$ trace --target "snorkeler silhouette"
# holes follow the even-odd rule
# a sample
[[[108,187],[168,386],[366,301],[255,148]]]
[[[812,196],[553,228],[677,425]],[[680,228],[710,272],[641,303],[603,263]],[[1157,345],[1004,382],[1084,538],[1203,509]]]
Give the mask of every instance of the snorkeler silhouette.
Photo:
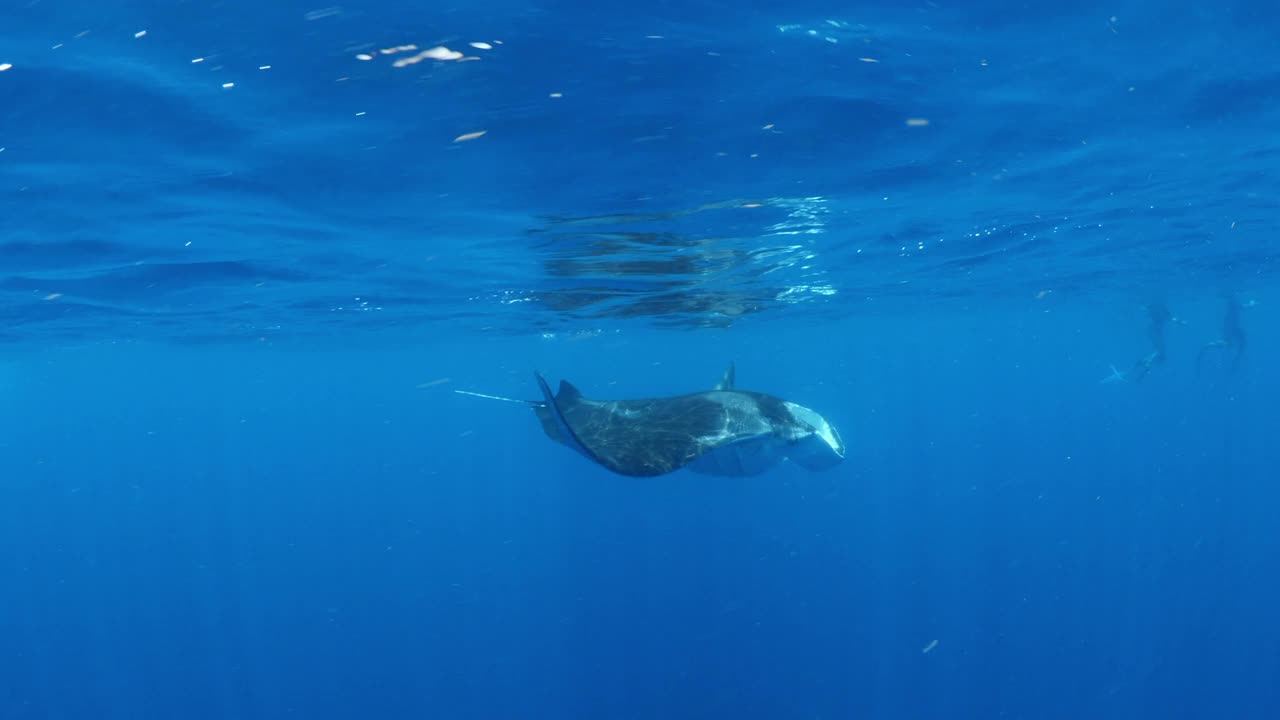
[[[1141,381],[1154,365],[1162,363],[1166,356],[1166,346],[1164,333],[1165,327],[1170,321],[1185,326],[1185,321],[1175,317],[1164,302],[1154,302],[1145,306],[1149,316],[1148,335],[1153,349],[1150,353],[1137,361],[1132,369],[1125,373],[1120,372],[1113,365],[1111,368],[1112,374],[1100,382],[1107,383],[1128,380],[1135,382]]]
[[[1234,374],[1238,370],[1246,345],[1246,337],[1240,325],[1240,311],[1242,307],[1251,307],[1255,303],[1251,301],[1242,306],[1233,294],[1225,296],[1226,308],[1222,324],[1222,335],[1220,339],[1209,342],[1201,348],[1197,361],[1197,373],[1201,372],[1206,354],[1211,349],[1222,349],[1232,351],[1230,363],[1230,373]]]

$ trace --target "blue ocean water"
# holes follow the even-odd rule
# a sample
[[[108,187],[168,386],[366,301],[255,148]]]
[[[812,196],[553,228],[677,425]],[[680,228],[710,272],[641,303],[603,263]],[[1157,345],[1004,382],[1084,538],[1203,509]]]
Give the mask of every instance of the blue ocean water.
[[[486,2],[460,5],[18,0],[0,15],[0,718],[1272,718],[1280,705],[1280,539],[1276,538],[1277,242],[1278,10],[1261,2],[959,3]],[[656,397],[710,389],[734,361],[739,385],[814,407],[839,428],[848,450],[840,467],[812,474],[787,463],[759,477],[620,477],[548,440],[528,408],[456,394],[455,389],[535,400],[535,369],[597,398]],[[1216,348],[1230,306],[1248,343]]]

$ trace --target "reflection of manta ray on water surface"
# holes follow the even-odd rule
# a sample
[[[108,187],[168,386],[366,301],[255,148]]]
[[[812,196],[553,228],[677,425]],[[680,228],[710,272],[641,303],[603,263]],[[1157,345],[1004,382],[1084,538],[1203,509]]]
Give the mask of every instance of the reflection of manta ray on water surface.
[[[535,376],[545,399],[538,401],[527,401],[456,390],[461,394],[522,403],[533,407],[547,436],[604,467],[623,475],[642,477],[662,475],[684,467],[696,472],[740,477],[759,474],[788,459],[809,470],[824,470],[842,462],[845,450],[838,432],[817,411],[762,393],[736,390],[732,364],[714,390],[665,398],[603,401],[585,398],[572,384],[562,381],[555,395],[540,374]]]

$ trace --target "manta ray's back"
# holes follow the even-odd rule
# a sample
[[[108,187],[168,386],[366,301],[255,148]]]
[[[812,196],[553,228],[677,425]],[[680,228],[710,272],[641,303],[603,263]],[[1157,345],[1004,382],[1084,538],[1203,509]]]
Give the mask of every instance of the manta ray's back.
[[[542,398],[538,401],[517,401],[533,408],[547,437],[613,472],[632,477],[654,477],[685,467],[704,474],[743,476],[759,474],[789,457],[808,470],[828,469],[843,460],[844,448],[837,432],[817,412],[763,393],[737,390],[734,367],[731,363],[713,390],[672,397],[609,401],[588,399],[570,383],[562,380],[555,395],[542,374],[534,373]],[[512,399],[466,392],[471,395],[501,400]]]
[[[734,367],[731,363],[713,390],[672,397],[607,401],[586,399],[571,383],[561,381],[559,392],[552,396],[548,383],[540,375],[536,377],[544,400],[536,410],[546,435],[613,472],[634,477],[654,477],[686,467],[698,473],[741,477],[763,473],[791,455],[806,469],[828,468],[843,459],[843,447],[834,430],[816,412],[762,393],[737,390]]]

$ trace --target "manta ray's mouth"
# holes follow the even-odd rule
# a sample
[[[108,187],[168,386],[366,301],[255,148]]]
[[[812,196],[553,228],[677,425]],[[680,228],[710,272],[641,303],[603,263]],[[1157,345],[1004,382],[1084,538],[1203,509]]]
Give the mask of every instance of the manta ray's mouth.
[[[835,455],[837,459],[843,459],[845,454],[845,446],[839,432],[820,414],[808,408],[786,401],[786,406],[796,420],[812,428],[814,435],[820,438],[827,451]]]

